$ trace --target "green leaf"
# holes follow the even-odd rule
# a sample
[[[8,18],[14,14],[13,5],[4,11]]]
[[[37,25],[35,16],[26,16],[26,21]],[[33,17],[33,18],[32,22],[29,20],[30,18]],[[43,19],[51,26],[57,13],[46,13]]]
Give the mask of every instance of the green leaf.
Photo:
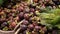
[[[57,16],[53,21],[52,19],[51,24],[54,25],[60,24],[60,16]]]
[[[41,17],[46,20],[50,20],[55,18],[55,15],[51,13],[52,14],[47,13],[43,13],[42,12]]]
[[[3,0],[0,0],[0,5],[4,4],[3,3]]]
[[[59,30],[60,28],[60,24],[57,24],[56,26]]]
[[[58,8],[54,9],[53,9],[50,11],[49,12],[54,14],[60,16],[60,9]]]

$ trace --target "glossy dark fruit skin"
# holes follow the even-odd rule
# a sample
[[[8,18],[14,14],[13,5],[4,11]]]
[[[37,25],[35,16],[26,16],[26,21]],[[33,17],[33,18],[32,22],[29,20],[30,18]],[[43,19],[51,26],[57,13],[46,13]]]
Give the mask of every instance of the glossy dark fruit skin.
[[[23,20],[22,24],[27,25],[30,23],[26,20]]]
[[[6,26],[2,24],[1,23],[1,27],[4,28]]]
[[[35,29],[39,29],[39,26],[35,26]]]
[[[39,31],[40,29],[40,27],[39,26],[35,26],[36,31]]]
[[[24,19],[28,20],[29,18],[29,14],[27,13],[24,14]]]
[[[20,12],[19,15],[20,18],[22,18],[24,14],[23,12]]]
[[[33,8],[30,9],[31,12],[35,12],[35,9]]]
[[[39,24],[35,21],[34,21],[31,23],[35,26],[37,26]]]
[[[21,30],[26,30],[28,28],[26,27],[28,26],[24,25],[19,26],[21,27]]]
[[[2,29],[3,28],[6,26],[8,27],[8,23],[7,22],[4,22],[0,25]]]
[[[9,24],[6,22],[1,23],[6,26]]]
[[[24,18],[24,13],[22,12],[20,12],[18,16],[19,16],[19,20],[23,20]]]
[[[29,7],[27,6],[24,7],[24,12],[27,13],[31,12],[30,11]]]
[[[26,31],[24,31],[23,34],[26,34]]]
[[[27,31],[27,26],[26,25],[22,25],[21,24],[19,33],[23,33],[26,29]]]
[[[32,24],[28,25],[28,27],[29,31],[33,31],[34,27],[34,26],[35,25]]]
[[[32,19],[30,17],[29,22],[31,25],[32,23]]]
[[[24,7],[24,4],[22,3],[21,2],[20,6]]]
[[[17,10],[21,12],[23,11],[23,7],[21,5],[20,8],[19,6]]]

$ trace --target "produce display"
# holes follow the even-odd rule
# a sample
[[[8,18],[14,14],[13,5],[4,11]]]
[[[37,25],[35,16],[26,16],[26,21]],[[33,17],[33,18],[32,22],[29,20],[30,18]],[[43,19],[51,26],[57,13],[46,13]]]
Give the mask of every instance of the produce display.
[[[19,29],[18,34],[60,34],[60,33],[57,33],[57,29],[58,30],[60,30],[60,3],[58,4],[57,5],[56,1],[52,0],[32,0],[34,1],[31,0],[32,3],[28,3],[31,1],[27,0],[19,0],[21,1],[17,0],[11,0],[13,1],[10,0],[10,4],[8,0],[5,1],[8,1],[8,4],[3,3],[3,1],[1,2],[5,5],[0,5],[1,6],[0,9],[0,30],[6,31],[10,31],[14,30],[14,29],[18,24],[18,23],[22,21],[22,22],[19,27],[20,27],[20,31]],[[59,2],[59,1],[58,0],[58,2]],[[18,30],[18,29],[17,28],[17,30]],[[60,31],[59,31],[59,32],[60,32]]]

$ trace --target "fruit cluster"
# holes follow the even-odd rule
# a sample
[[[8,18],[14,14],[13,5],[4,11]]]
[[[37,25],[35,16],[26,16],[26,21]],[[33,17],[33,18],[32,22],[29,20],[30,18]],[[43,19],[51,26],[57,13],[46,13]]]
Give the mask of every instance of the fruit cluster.
[[[29,23],[29,22],[32,23],[32,20],[34,20],[34,18],[36,18],[35,20],[37,19],[37,21],[39,21],[39,19],[36,14],[37,12],[41,11],[36,8],[34,8],[34,6],[31,7],[31,6],[24,2],[22,2],[16,5],[14,7],[12,7],[12,9],[7,9],[7,8],[0,8],[0,25],[1,27],[0,27],[1,30],[4,30],[7,29],[7,30],[13,30],[14,28],[17,25],[17,23],[19,23],[22,20],[24,19],[28,21],[24,21],[23,23],[25,23],[26,22]],[[37,18],[36,17],[37,17]],[[38,18],[38,19],[37,18]]]
[[[47,26],[40,24],[42,23],[40,23],[42,18],[40,17],[42,16],[40,16],[43,11],[44,10],[41,10],[46,8],[45,4],[43,4],[43,1],[37,2],[37,0],[33,1],[36,2],[32,4],[25,2],[16,3],[16,5],[12,7],[9,7],[12,9],[4,8],[0,8],[0,30],[4,30],[9,31],[13,30],[20,21],[23,21],[20,26],[21,30],[20,29],[19,34],[27,34],[25,33],[29,34],[27,33],[32,34],[48,34],[49,31],[50,34],[52,32],[45,27]],[[55,8],[53,4],[53,7],[49,6],[49,8],[52,8],[50,9],[54,8],[55,10],[56,6]],[[48,2],[47,0],[46,2]],[[48,31],[47,33],[47,29]],[[41,2],[42,2],[42,3],[41,4]],[[44,11],[45,13],[45,10]]]

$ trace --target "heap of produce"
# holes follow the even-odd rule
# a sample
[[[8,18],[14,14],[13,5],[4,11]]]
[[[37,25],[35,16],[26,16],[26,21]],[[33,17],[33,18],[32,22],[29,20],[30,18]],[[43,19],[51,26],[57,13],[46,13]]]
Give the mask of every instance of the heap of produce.
[[[2,7],[0,7],[0,30],[3,30],[3,31],[11,31],[14,30],[15,27],[16,27],[16,25],[18,25],[18,23],[20,23],[22,21],[22,23],[20,24],[20,29],[19,31],[18,34],[53,34],[56,33],[56,30],[60,30],[60,8],[59,5],[56,5],[56,4],[55,5],[53,1],[45,0],[45,1],[39,0],[39,1],[37,0],[33,0],[32,3],[29,3],[30,1],[26,1],[24,0],[24,1],[21,0],[21,1],[19,1],[17,0],[15,1],[13,0],[13,1],[10,1],[10,4],[8,0],[8,4],[6,4],[3,2],[4,5],[1,5]],[[14,1],[14,2],[13,2]],[[18,30],[18,29],[17,30]]]

